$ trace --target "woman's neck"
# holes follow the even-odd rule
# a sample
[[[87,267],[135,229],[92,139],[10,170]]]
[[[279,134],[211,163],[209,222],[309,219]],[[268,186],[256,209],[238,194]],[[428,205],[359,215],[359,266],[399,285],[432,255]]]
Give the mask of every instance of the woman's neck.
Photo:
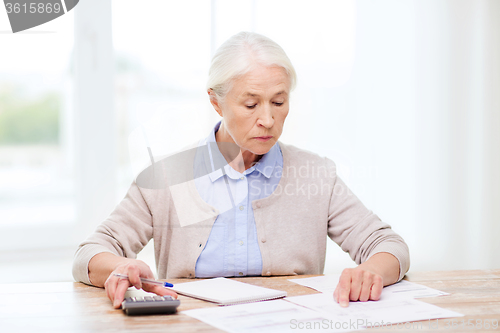
[[[222,145],[218,143],[224,142],[231,143],[236,146],[236,144],[232,138],[223,126],[222,122],[219,129],[215,134],[216,141],[218,144],[219,149],[229,165],[235,170],[241,173],[250,168],[261,159],[263,155],[258,155],[253,153],[248,150],[242,149],[239,146],[239,151],[238,155],[234,158],[234,150],[232,154],[231,151],[233,147],[229,148],[232,145]]]

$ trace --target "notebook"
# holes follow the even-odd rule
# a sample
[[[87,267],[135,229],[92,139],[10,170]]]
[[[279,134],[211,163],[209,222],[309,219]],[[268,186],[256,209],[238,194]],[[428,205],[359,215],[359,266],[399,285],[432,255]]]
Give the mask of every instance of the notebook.
[[[276,290],[257,286],[221,277],[211,279],[192,282],[181,283],[175,284],[172,289],[180,294],[224,305],[228,305],[260,301],[286,297],[287,293],[284,291]]]

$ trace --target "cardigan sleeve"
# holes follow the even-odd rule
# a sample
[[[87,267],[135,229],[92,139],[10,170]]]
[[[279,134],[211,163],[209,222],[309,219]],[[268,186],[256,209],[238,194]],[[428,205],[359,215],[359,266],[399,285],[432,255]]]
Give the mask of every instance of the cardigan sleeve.
[[[333,161],[326,159],[327,165],[333,176],[333,186],[330,200],[328,222],[328,236],[341,247],[343,251],[348,252],[352,259],[358,264],[364,262],[376,253],[385,252],[392,254],[398,259],[400,266],[400,272],[398,281],[402,279],[409,268],[410,263],[409,250],[407,245],[401,236],[394,232],[389,225],[385,223],[376,215],[365,207],[362,203],[336,174],[335,165]]]
[[[80,244],[76,252],[73,264],[73,276],[75,280],[91,285],[88,274],[88,265],[91,259],[96,255],[103,252],[108,252],[120,256],[135,259],[137,254],[144,248],[152,237],[153,232],[152,221],[152,216],[148,206],[138,186],[133,182],[125,197],[106,220],[84,241]]]

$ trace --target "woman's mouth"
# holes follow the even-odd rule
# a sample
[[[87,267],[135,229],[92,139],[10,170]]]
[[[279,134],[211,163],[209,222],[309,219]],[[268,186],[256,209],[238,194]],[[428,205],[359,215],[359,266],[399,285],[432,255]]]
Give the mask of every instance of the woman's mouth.
[[[263,142],[265,142],[271,139],[274,136],[263,136],[261,137],[255,137],[256,140]]]

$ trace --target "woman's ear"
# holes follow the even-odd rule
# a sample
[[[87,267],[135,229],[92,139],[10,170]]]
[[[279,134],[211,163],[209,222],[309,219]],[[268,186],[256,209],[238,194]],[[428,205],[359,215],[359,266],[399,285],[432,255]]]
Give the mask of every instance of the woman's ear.
[[[220,101],[218,97],[212,89],[211,88],[207,90],[210,100],[211,103],[217,113],[222,117],[223,117],[222,110],[220,105]]]

